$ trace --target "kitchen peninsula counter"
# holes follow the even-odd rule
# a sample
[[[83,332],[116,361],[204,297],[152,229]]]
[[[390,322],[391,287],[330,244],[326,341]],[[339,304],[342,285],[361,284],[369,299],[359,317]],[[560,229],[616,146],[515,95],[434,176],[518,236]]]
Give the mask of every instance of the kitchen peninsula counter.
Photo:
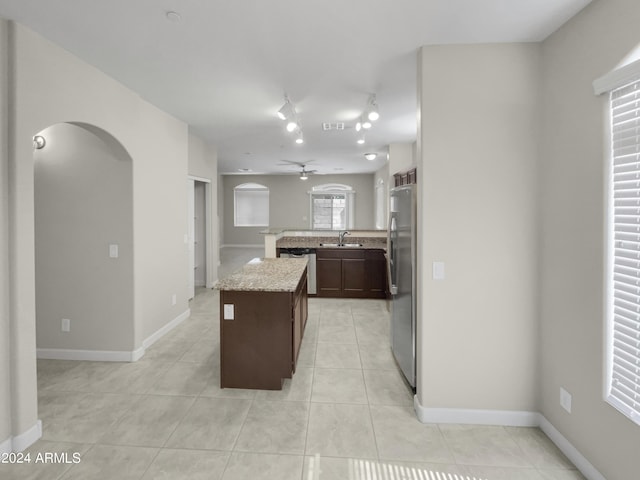
[[[321,244],[334,243],[338,242],[338,236],[286,236],[276,240],[276,248],[313,248],[311,249],[325,248]],[[361,244],[363,249],[375,249],[386,250],[387,245],[387,241],[386,237],[372,237],[356,236],[355,235],[345,237],[345,243],[352,243]]]
[[[285,378],[291,378],[295,372],[296,363],[307,318],[307,260],[303,258],[266,258],[252,260],[239,270],[218,282],[215,287],[220,290],[220,322],[221,388],[234,388],[280,390]]]

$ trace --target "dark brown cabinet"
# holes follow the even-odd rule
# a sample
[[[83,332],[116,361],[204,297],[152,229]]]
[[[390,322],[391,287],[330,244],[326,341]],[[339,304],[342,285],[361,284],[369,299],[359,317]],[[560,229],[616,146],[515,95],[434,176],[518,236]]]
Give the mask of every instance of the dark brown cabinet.
[[[265,389],[274,390],[281,389],[284,378],[291,378],[295,370],[308,313],[307,294],[307,274],[306,269],[294,291],[259,291],[221,290],[220,296],[221,388]],[[233,310],[232,319],[225,319],[225,305]]]
[[[411,169],[411,170],[394,174],[394,186],[396,187],[411,184],[416,184],[417,182],[416,168]]]
[[[377,249],[322,248],[316,251],[317,296],[322,297],[373,298],[386,298],[386,263],[383,250]]]

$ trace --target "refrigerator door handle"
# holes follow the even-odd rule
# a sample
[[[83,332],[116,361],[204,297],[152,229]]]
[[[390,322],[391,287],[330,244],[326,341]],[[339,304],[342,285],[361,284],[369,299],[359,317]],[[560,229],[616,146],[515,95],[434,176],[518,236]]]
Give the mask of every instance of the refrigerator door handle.
[[[392,283],[391,268],[391,262],[389,254],[385,253],[386,262],[387,268],[387,276],[389,288],[389,290],[392,295],[396,295],[398,291],[397,285],[396,285]]]
[[[397,245],[397,229],[396,212],[391,210],[390,214],[388,236],[388,242],[387,263],[389,288],[391,295],[398,295],[398,287],[396,283],[397,273],[396,257],[397,253],[396,251]]]

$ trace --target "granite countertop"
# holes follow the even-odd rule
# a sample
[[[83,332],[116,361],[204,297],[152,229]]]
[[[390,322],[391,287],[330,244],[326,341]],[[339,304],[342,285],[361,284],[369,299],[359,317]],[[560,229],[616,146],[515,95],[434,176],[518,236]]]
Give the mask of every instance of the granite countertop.
[[[276,241],[276,248],[329,248],[327,247],[321,247],[319,243],[338,243],[338,236],[328,236],[324,237],[316,236],[286,236]],[[364,249],[379,249],[386,250],[387,244],[387,237],[369,237],[345,236],[344,243],[357,243],[362,244]]]
[[[294,292],[297,287],[307,265],[307,258],[255,258],[234,273],[215,283],[214,288],[227,291],[255,291],[278,292]]]

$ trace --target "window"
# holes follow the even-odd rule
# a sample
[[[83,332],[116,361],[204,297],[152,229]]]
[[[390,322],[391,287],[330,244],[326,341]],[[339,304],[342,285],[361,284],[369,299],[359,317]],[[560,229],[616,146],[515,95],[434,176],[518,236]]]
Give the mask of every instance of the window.
[[[608,218],[609,238],[608,272],[607,365],[606,400],[636,423],[640,425],[640,75],[634,80],[610,89],[611,157],[609,180],[609,209]]]
[[[335,184],[326,184],[314,187],[310,193],[311,197],[311,228],[319,230],[343,230],[349,228],[353,228],[353,197],[355,193],[351,187],[347,185]]]
[[[244,227],[269,226],[269,189],[263,185],[252,183],[246,183],[234,187],[234,226]]]

